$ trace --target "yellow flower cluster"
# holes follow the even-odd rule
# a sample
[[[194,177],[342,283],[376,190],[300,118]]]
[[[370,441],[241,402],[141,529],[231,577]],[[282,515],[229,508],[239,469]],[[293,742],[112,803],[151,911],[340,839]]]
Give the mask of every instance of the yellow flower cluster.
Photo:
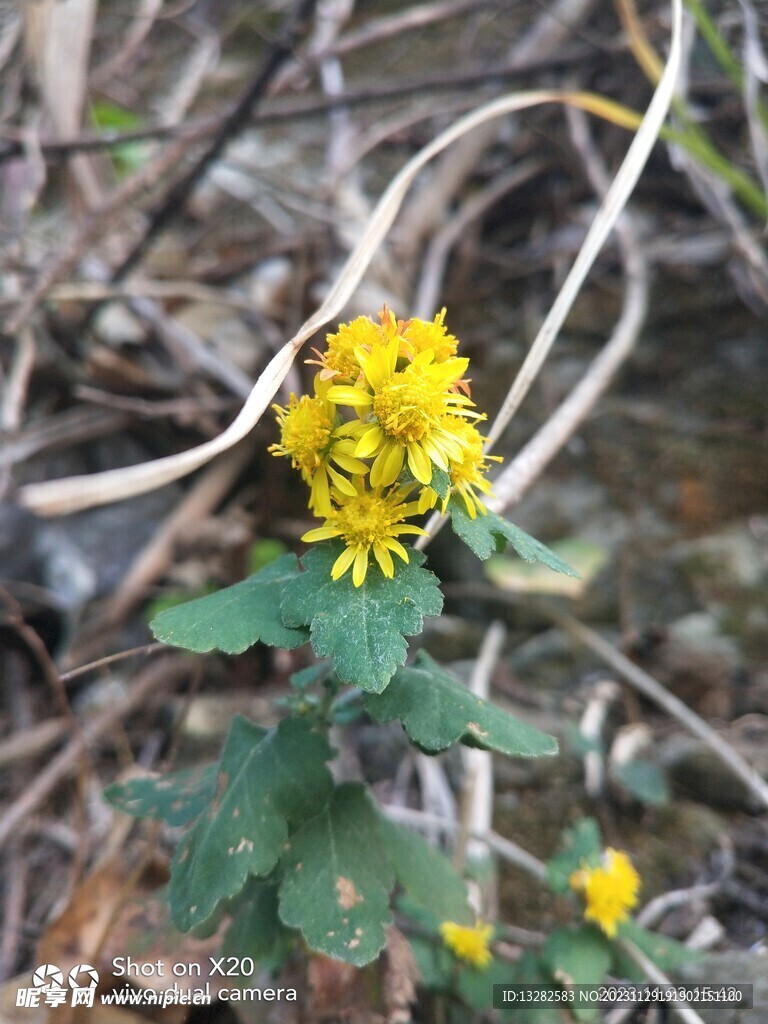
[[[585,905],[584,918],[595,923],[611,938],[616,935],[618,925],[628,919],[630,910],[636,906],[641,883],[639,876],[626,853],[608,847],[603,853],[600,864],[591,868],[584,865],[570,876],[569,883],[572,889],[583,894]]]
[[[435,471],[443,472],[449,493],[441,502],[444,512],[452,495],[462,500],[470,517],[486,513],[481,496],[491,490],[485,475],[495,457],[483,455],[484,438],[474,423],[486,418],[474,410],[465,376],[469,360],[456,356],[458,341],[444,326],[445,308],[430,322],[418,319],[399,320],[384,306],[377,323],[365,315],[339,327],[337,333],[327,335],[327,347],[313,362],[321,368],[314,378],[314,395],[298,398],[292,393],[287,407],[274,406],[282,438],[269,449],[276,456],[289,457],[310,489],[309,508],[326,522],[301,538],[309,542],[341,537],[346,547],[333,566],[332,577],[336,580],[351,568],[355,587],[365,580],[371,552],[386,577],[394,576],[393,553],[407,563],[408,553],[397,537],[425,532],[405,520],[434,508],[441,499],[432,485]]]
[[[454,922],[447,921],[440,924],[440,932],[444,943],[454,954],[458,958],[479,969],[486,969],[492,960],[492,955],[489,946],[494,934],[493,926],[478,921],[474,927],[462,926]]]

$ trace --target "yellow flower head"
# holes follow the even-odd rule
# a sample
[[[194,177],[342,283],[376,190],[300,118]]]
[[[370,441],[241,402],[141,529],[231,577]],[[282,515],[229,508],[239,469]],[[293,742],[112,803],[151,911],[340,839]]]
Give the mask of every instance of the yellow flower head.
[[[356,493],[349,480],[330,465],[331,460],[348,473],[363,474],[367,472],[366,464],[354,457],[355,441],[347,435],[346,426],[337,427],[336,407],[326,399],[329,384],[320,380],[318,375],[315,380],[316,395],[297,398],[295,394],[290,395],[288,408],[273,405],[281,431],[281,441],[270,446],[269,451],[276,457],[290,457],[293,467],[300,470],[303,478],[311,488],[309,507],[319,515],[327,515],[331,512],[330,489],[331,483],[344,493],[351,494]]]
[[[396,538],[404,534],[425,534],[422,529],[402,522],[408,517],[418,513],[418,502],[405,500],[412,489],[411,485],[398,487],[385,492],[381,487],[366,491],[363,477],[355,477],[350,485],[354,494],[336,491],[332,494],[338,505],[329,514],[323,526],[309,531],[301,539],[305,541],[320,541],[333,538],[342,538],[346,546],[333,565],[331,575],[334,580],[339,579],[351,566],[354,586],[359,587],[365,581],[371,550],[385,577],[392,578],[394,574],[393,552],[405,562],[409,561],[407,551]]]
[[[442,362],[456,356],[458,342],[455,336],[449,334],[443,322],[447,311],[444,307],[431,323],[417,318],[411,320],[402,325],[402,335],[404,343],[401,348],[411,359],[420,352],[431,351],[434,355],[435,362]]]
[[[494,930],[492,926],[478,921],[474,927],[462,926],[447,920],[440,925],[440,932],[444,943],[454,954],[458,958],[465,961],[475,967],[481,969],[486,969],[492,960],[492,954],[489,948],[489,944],[493,938]]]
[[[618,924],[628,919],[630,910],[637,905],[641,881],[627,854],[608,847],[603,853],[600,864],[593,868],[584,865],[570,876],[569,883],[572,889],[583,894],[586,905],[584,918],[595,923],[611,938],[615,936]]]
[[[449,415],[443,421],[444,427],[460,440],[462,447],[462,458],[451,461],[449,475],[451,486],[450,492],[443,502],[442,511],[446,511],[451,494],[461,497],[470,517],[475,518],[478,512],[483,515],[487,513],[487,509],[478,492],[488,495],[493,494],[491,485],[485,476],[490,468],[489,460],[501,462],[501,456],[484,456],[483,445],[486,440],[472,423],[459,416]],[[419,503],[420,511],[424,512],[436,505],[439,499],[437,493],[430,488],[423,488]]]
[[[431,482],[433,463],[448,473],[451,460],[460,459],[462,452],[460,439],[443,424],[448,413],[469,416],[477,415],[467,408],[473,404],[468,397],[452,390],[468,366],[468,359],[455,358],[435,364],[433,352],[423,352],[398,371],[399,340],[396,335],[386,346],[380,346],[369,352],[356,348],[356,356],[363,372],[363,381],[357,386],[334,385],[328,392],[329,400],[339,405],[350,406],[357,411],[360,422],[355,434],[358,440],[355,456],[359,458],[375,457],[371,469],[372,486],[389,486],[397,480],[406,462],[414,478],[425,486]]]
[[[492,492],[485,475],[496,456],[483,456],[483,438],[472,422],[486,418],[474,410],[465,374],[469,361],[456,355],[458,340],[446,330],[444,309],[430,322],[419,319],[400,320],[384,305],[377,324],[368,316],[358,317],[327,335],[327,349],[314,361],[320,368],[314,379],[314,394],[298,398],[292,394],[286,407],[274,406],[281,432],[280,441],[268,449],[276,456],[288,457],[310,488],[309,508],[326,522],[305,535],[304,540],[343,539],[346,548],[334,563],[332,577],[337,580],[350,568],[355,586],[363,584],[372,552],[385,577],[394,576],[392,553],[407,562],[407,549],[396,539],[402,534],[423,534],[422,530],[404,523],[408,517],[424,513],[441,499],[431,486],[436,467],[450,479],[449,497],[442,499],[444,512],[451,497],[464,503],[471,518],[486,511],[482,498]]]
[[[329,333],[326,337],[327,349],[325,353],[317,353],[321,359],[307,361],[318,363],[322,368],[320,375],[323,380],[328,380],[336,377],[355,380],[360,376],[361,370],[355,351],[358,347],[370,352],[377,346],[385,345],[395,337],[400,341],[399,331],[403,324],[397,322],[389,309],[385,305],[379,315],[380,324],[375,324],[371,317],[361,316],[347,324],[340,324],[337,334]]]

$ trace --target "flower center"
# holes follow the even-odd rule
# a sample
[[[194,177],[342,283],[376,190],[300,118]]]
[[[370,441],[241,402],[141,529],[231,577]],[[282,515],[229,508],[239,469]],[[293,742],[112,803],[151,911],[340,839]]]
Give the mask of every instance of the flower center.
[[[447,409],[443,388],[411,371],[410,367],[395,373],[384,382],[374,397],[373,411],[384,432],[403,444],[419,441],[435,427]]]
[[[282,446],[291,457],[295,467],[311,473],[321,462],[321,456],[328,444],[333,428],[332,420],[322,399],[305,396],[297,400],[295,396],[291,396],[290,408],[282,424],[281,436]]]
[[[339,530],[347,546],[358,548],[367,548],[389,537],[389,529],[393,524],[401,522],[404,518],[397,506],[390,503],[382,496],[374,492],[364,492],[355,499],[346,501],[334,514],[335,525]]]

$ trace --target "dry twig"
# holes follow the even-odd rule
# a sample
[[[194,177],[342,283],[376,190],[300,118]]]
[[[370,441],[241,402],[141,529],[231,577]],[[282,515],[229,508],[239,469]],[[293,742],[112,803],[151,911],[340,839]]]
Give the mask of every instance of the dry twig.
[[[107,709],[82,727],[82,737],[76,736],[63,748],[29,784],[23,792],[0,818],[0,846],[4,845],[24,822],[75,769],[85,747],[94,745],[108,734],[124,719],[157,693],[180,684],[189,675],[191,662],[187,657],[170,656],[149,667],[135,679],[125,700]]]

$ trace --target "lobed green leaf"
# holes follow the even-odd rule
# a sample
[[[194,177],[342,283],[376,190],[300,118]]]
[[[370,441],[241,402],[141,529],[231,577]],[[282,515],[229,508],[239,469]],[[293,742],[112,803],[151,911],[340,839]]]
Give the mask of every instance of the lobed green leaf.
[[[105,789],[104,796],[111,804],[124,813],[137,817],[160,818],[172,826],[183,825],[199,815],[213,799],[219,764],[215,762],[202,769],[188,769],[174,772],[164,776],[136,778],[123,783],[114,783]]]
[[[663,772],[659,766],[652,762],[640,759],[617,764],[611,767],[610,776],[640,801],[651,806],[663,806],[669,802],[669,789]]]
[[[467,903],[467,890],[465,882],[447,858],[415,832],[385,819],[381,822],[384,843],[398,883],[410,899],[420,908],[427,911],[436,918],[437,923],[450,920],[460,924],[471,925],[474,921],[474,914]]]
[[[263,968],[275,973],[280,969],[293,948],[297,937],[296,932],[287,928],[280,920],[278,913],[278,883],[271,877],[267,879],[251,878],[235,901],[236,905],[233,909],[232,920],[224,938],[222,951],[225,956],[231,956],[239,962],[249,956]]]
[[[630,918],[618,926],[618,938],[629,940],[660,968],[666,972],[677,972],[681,966],[701,959],[702,955],[700,951],[692,949],[672,938],[646,929]],[[628,955],[619,947],[615,947],[614,956],[617,967],[625,977],[635,980],[643,980],[643,972]]]
[[[257,573],[238,583],[210,594],[160,612],[149,624],[157,640],[201,654],[216,649],[229,654],[240,654],[258,641],[269,645],[289,649],[299,646],[308,640],[306,629],[286,626],[280,614],[280,596],[285,585],[299,575],[296,555],[288,554],[274,560]]]
[[[291,826],[300,824],[328,799],[334,784],[325,763],[333,755],[330,747],[305,719],[289,718],[267,732],[239,715],[233,720],[223,752],[213,800],[178,847],[172,863],[169,894],[174,921],[183,932],[207,920],[220,902],[239,893],[250,875],[269,875],[280,857]]]
[[[558,928],[551,932],[542,951],[542,962],[550,971],[553,978],[563,985],[600,985],[609,969],[613,958],[612,944],[596,927],[582,926],[577,928]],[[599,1007],[582,1007],[569,1007],[577,1020],[593,1020],[598,1018],[600,1012]]]
[[[474,695],[457,679],[443,670],[426,652],[420,651],[413,666],[398,670],[384,693],[377,695],[367,694],[364,699],[366,710],[378,723],[400,719],[409,738],[426,753],[437,753],[448,748],[460,740],[466,744],[512,756],[533,757],[557,754],[558,746],[554,738]]]
[[[405,662],[407,647],[404,637],[422,632],[424,615],[439,615],[443,603],[436,576],[421,567],[425,559],[423,553],[408,549],[409,564],[396,558],[394,579],[387,579],[376,564],[370,565],[363,585],[355,588],[349,572],[336,581],[331,579],[331,568],[344,547],[340,542],[328,541],[313,547],[302,559],[304,572],[286,583],[282,597],[282,612],[285,623],[292,628],[310,627],[312,647],[320,657],[332,656],[337,675],[342,682],[353,684],[371,693],[379,693],[386,687],[397,667]]]
[[[451,524],[454,531],[480,559],[484,560],[503,549],[504,545],[508,542],[523,560],[529,563],[538,562],[557,572],[575,577],[579,574],[550,549],[507,520],[488,510],[485,515],[479,514],[471,518],[462,502],[454,499],[450,503],[449,508]]]
[[[391,922],[389,895],[394,883],[393,871],[383,844],[379,814],[362,785],[347,782],[336,789],[331,800],[318,815],[306,822],[292,838],[284,858],[285,874],[280,890],[280,915],[285,925],[300,928],[311,949],[359,966],[365,965],[376,957],[385,944],[385,930]]]

